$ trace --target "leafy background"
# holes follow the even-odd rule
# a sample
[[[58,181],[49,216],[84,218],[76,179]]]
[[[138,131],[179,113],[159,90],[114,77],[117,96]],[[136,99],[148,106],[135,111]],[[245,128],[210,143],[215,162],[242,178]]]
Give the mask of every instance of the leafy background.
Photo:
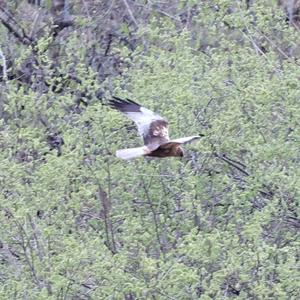
[[[299,144],[300,95],[299,84],[299,5],[292,1],[169,1],[52,1],[8,1],[0,6],[0,75],[0,116],[0,182],[1,186],[0,203],[0,299],[250,299],[298,299],[300,287],[299,256],[300,243],[299,234],[300,165]],[[105,105],[112,95],[131,98],[169,119],[172,138],[201,133],[206,137],[186,147],[185,158],[152,159],[120,160],[113,155],[116,149],[138,146],[141,142],[133,124]]]

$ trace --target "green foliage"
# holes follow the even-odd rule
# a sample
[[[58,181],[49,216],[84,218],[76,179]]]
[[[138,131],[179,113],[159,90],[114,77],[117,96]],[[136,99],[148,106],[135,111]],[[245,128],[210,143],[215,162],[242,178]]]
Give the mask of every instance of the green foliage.
[[[300,115],[299,68],[293,55],[299,42],[299,33],[286,25],[282,12],[265,1],[256,2],[249,10],[237,1],[202,1],[188,28],[178,28],[176,21],[169,17],[159,18],[154,12],[149,23],[142,27],[135,35],[145,42],[133,50],[125,46],[115,44],[113,50],[124,64],[122,75],[108,77],[100,84],[95,68],[87,62],[89,47],[82,47],[82,34],[73,31],[60,49],[65,61],[56,68],[52,66],[52,52],[47,50],[53,37],[42,37],[36,47],[36,68],[46,75],[47,92],[41,93],[37,86],[40,78],[34,78],[35,85],[21,84],[14,78],[1,86],[3,105],[0,138],[0,211],[0,259],[0,299],[298,299],[300,275],[297,267],[300,247],[299,232],[300,167],[299,162],[299,121]],[[170,136],[175,137],[202,133],[206,136],[194,144],[187,145],[184,159],[169,158],[160,160],[142,159],[121,162],[114,154],[117,149],[138,146],[141,142],[128,120],[105,105],[105,99],[98,99],[99,88],[108,99],[112,90],[115,95],[133,99],[166,117],[170,124]],[[128,37],[131,29],[125,22],[120,30]],[[193,8],[197,1],[189,1],[188,7]],[[67,76],[76,73],[76,80]],[[26,59],[21,54],[20,65]]]

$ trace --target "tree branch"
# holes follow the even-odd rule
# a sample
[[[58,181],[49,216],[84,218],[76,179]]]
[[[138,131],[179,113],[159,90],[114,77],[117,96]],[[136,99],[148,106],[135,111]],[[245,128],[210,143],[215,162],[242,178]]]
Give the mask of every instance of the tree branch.
[[[137,22],[129,5],[127,1],[128,0],[123,0],[123,1],[130,16],[133,22],[137,28],[139,27]]]
[[[33,39],[28,36],[25,32],[25,31],[12,17],[4,8],[0,6],[0,20],[1,22],[8,30],[10,32],[23,44],[25,45],[29,45],[33,43],[34,41]],[[11,21],[13,21],[14,24],[13,25]]]
[[[244,174],[244,175],[249,176],[250,174],[245,170],[243,169],[246,167],[245,165],[241,163],[231,159],[226,156],[227,155],[221,154],[221,155],[215,152],[214,151],[214,156],[223,161],[227,163],[231,166],[235,168]],[[239,164],[240,166],[237,165]]]

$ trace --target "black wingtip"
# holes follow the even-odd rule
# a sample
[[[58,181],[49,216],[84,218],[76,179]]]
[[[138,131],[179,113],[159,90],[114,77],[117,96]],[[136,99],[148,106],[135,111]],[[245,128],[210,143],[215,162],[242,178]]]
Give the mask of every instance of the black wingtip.
[[[140,106],[141,106],[141,105],[134,101],[128,98],[124,99],[120,98],[116,96],[113,96],[113,99],[118,102],[120,103],[127,104],[134,104]]]
[[[122,99],[116,96],[112,96],[113,100],[121,102],[124,102],[124,99]]]
[[[125,99],[120,98],[116,96],[112,96],[113,99],[109,100],[108,105],[112,108],[118,110],[122,112],[131,112],[140,111],[140,109],[141,105],[127,98]]]

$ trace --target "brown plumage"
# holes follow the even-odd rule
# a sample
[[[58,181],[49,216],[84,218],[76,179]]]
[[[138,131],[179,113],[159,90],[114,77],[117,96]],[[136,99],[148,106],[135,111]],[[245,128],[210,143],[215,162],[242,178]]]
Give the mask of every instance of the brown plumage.
[[[130,159],[136,157],[143,156],[160,157],[160,158],[172,156],[179,157],[183,157],[183,150],[181,145],[199,138],[201,136],[193,136],[170,140],[168,130],[168,122],[159,115],[129,99],[124,100],[117,97],[113,97],[114,99],[109,101],[109,105],[113,108],[123,113],[137,124],[138,130],[144,141],[144,146],[136,148],[118,150],[116,153],[117,157],[125,159]]]

